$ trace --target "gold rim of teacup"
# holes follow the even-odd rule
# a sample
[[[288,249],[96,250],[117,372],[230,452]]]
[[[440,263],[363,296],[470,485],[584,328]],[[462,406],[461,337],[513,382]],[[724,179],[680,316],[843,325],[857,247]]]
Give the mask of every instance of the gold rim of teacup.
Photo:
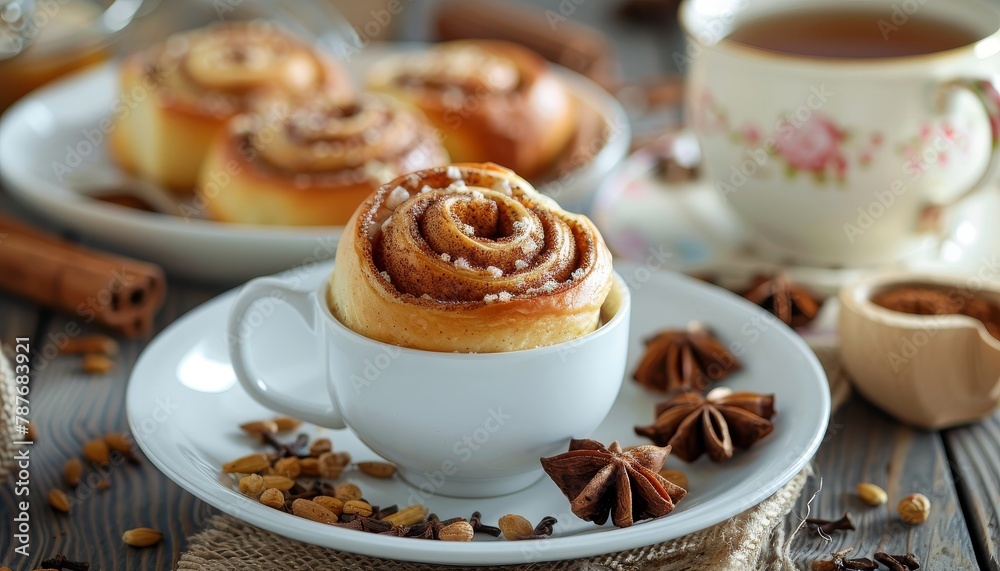
[[[724,36],[713,43],[703,43],[699,41],[696,31],[691,28],[690,6],[696,0],[685,0],[680,4],[678,21],[687,40],[708,49],[713,48],[731,52],[738,55],[774,60],[788,64],[806,64],[810,66],[826,66],[838,68],[858,68],[897,67],[901,65],[924,65],[929,60],[935,60],[966,56],[969,51],[986,50],[978,46],[984,45],[995,53],[1000,52],[1000,11],[987,2],[981,2],[985,8],[992,9],[997,19],[995,30],[973,42],[962,46],[930,53],[902,56],[863,58],[841,58],[814,56],[779,52],[758,48],[733,41]]]

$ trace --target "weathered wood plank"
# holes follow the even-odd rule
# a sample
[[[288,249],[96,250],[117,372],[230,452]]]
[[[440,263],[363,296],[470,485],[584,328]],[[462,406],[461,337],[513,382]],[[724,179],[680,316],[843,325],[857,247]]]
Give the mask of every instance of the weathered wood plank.
[[[949,430],[943,434],[956,484],[970,532],[977,547],[981,568],[993,571],[1000,571],[1000,412],[991,418],[970,426]]]
[[[854,547],[856,556],[871,557],[876,550],[892,553],[914,552],[926,569],[978,569],[976,557],[940,434],[916,430],[900,425],[858,397],[853,397],[833,418],[827,437],[816,458],[817,478],[808,484],[795,512],[801,516],[806,513],[806,503],[818,489],[822,477],[822,490],[811,504],[811,516],[835,520],[845,511],[851,512],[858,530],[835,533],[830,543],[804,530],[793,542],[792,553],[795,561],[803,568],[832,551]],[[912,492],[924,493],[933,503],[929,521],[915,527],[904,524],[897,518],[896,505],[901,498]],[[885,506],[869,507],[855,496],[854,487],[859,482],[870,482],[885,488],[890,500]]]
[[[64,462],[71,457],[81,457],[81,447],[85,441],[113,432],[128,432],[124,401],[128,374],[148,339],[120,341],[122,350],[114,370],[106,375],[91,376],[80,371],[80,356],[60,356],[50,360],[42,354],[42,345],[37,345],[35,382],[32,390],[33,418],[41,435],[33,450],[31,497],[32,539],[32,561],[5,561],[13,548],[9,534],[0,535],[0,564],[9,564],[14,569],[35,569],[42,559],[61,552],[71,559],[91,561],[92,568],[105,570],[170,569],[179,556],[187,536],[196,531],[213,509],[177,487],[144,458],[136,465],[120,462],[101,470],[88,466],[83,482],[73,491],[65,486],[62,475]],[[157,319],[157,331],[218,292],[204,288],[172,284],[171,292]],[[138,550],[125,546],[120,539],[124,529],[141,526],[153,527],[164,532],[165,540],[158,547]],[[61,335],[80,329],[90,331],[86,324],[67,316],[55,316],[45,329],[41,340],[46,343],[58,343]],[[73,505],[70,515],[57,513],[46,504],[45,497],[52,488],[66,489]],[[3,486],[0,490],[0,511],[7,513],[14,504],[12,486]],[[12,328],[5,319],[0,325],[0,333],[23,328],[25,321]],[[110,488],[104,491],[97,489],[97,482],[103,477],[109,480]],[[0,312],[4,309],[4,300],[0,300]]]

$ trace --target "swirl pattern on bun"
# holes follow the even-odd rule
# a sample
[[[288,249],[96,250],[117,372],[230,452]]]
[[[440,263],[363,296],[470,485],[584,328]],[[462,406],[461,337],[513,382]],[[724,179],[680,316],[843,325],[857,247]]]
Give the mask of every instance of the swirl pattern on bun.
[[[368,75],[369,88],[394,95],[420,108],[440,133],[454,162],[496,162],[531,180],[545,173],[568,146],[577,126],[576,102],[544,58],[522,46],[502,41],[464,40],[438,44],[424,51],[393,56],[378,62]]]
[[[118,123],[112,138],[114,155],[121,165],[142,177],[182,193],[192,191],[207,148],[232,117],[249,109],[257,96],[263,93],[303,94],[323,91],[345,96],[351,91],[345,74],[337,64],[315,51],[311,45],[294,37],[283,29],[269,22],[251,21],[221,24],[173,35],[163,43],[125,59],[121,69],[122,98],[134,103],[115,115]]]
[[[255,112],[238,116],[232,120],[227,133],[216,141],[202,170],[197,190],[212,218],[231,222],[292,225],[344,225],[358,205],[382,184],[401,174],[447,162],[447,154],[418,112],[382,95],[366,94],[355,98],[344,99],[327,95],[314,95],[304,98],[263,100]],[[229,171],[225,186],[214,180]]]
[[[521,350],[568,341],[594,331],[600,324],[600,311],[612,287],[611,257],[598,230],[586,217],[567,212],[508,169],[489,164],[458,164],[411,173],[384,185],[355,212],[339,245],[328,298],[332,312],[343,324],[362,335],[396,345],[436,351],[495,352]]]

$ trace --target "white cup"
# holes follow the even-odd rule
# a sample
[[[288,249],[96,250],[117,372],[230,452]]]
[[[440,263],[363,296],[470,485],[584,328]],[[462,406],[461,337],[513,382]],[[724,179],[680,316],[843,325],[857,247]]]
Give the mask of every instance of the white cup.
[[[707,173],[751,231],[761,251],[777,260],[820,266],[862,266],[898,260],[935,238],[928,234],[941,210],[982,186],[991,173],[1000,132],[1000,97],[990,81],[1000,68],[1000,12],[983,0],[684,0],[680,17],[689,41],[684,59],[690,63],[687,87],[688,118],[699,137]],[[922,55],[872,59],[824,58],[773,52],[740,44],[725,37],[741,23],[781,11],[813,8],[856,9],[873,13],[872,30],[882,29],[887,39],[911,17],[952,20],[971,31],[979,41],[959,48]]]
[[[615,273],[615,286],[602,310],[602,325],[595,331],[570,342],[515,352],[474,354],[446,353],[403,348],[369,339],[344,326],[331,313],[325,299],[326,284],[317,291],[296,290],[280,278],[262,278],[251,281],[240,291],[229,318],[230,354],[238,380],[255,400],[281,413],[329,428],[350,427],[367,446],[397,466],[401,476],[424,495],[437,494],[461,497],[486,497],[510,493],[528,487],[542,476],[539,458],[563,452],[571,438],[587,437],[609,413],[624,379],[629,331],[630,294],[622,279]],[[254,371],[248,341],[255,327],[267,327],[267,322],[248,322],[248,314],[256,302],[270,298],[284,301],[300,315],[311,333],[317,335],[326,363],[324,379],[316,379],[315,386],[303,391],[301,380],[264,379]],[[300,394],[289,394],[291,384]]]

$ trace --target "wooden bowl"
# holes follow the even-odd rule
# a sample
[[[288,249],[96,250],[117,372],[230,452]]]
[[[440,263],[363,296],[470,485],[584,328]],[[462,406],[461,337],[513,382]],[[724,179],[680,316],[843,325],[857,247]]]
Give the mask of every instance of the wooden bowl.
[[[1000,285],[965,276],[952,276],[894,273],[870,276],[843,288],[840,293],[841,308],[839,322],[842,361],[856,388],[862,395],[888,413],[905,423],[929,429],[938,429],[974,422],[990,415],[1000,406],[1000,341],[991,335],[980,320],[963,315],[919,315],[894,311],[875,304],[871,299],[878,293],[903,286],[924,286],[948,291],[949,295],[984,297],[1000,305]]]

